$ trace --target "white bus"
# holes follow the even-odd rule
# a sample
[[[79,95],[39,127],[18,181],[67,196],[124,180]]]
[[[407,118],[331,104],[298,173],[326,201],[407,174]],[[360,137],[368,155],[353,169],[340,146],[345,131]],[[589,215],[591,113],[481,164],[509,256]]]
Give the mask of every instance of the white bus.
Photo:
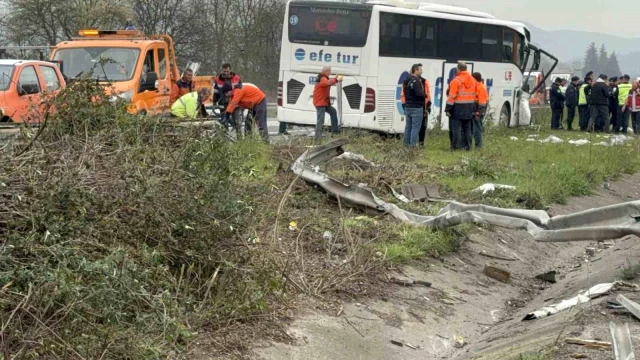
[[[423,63],[423,77],[430,82],[433,106],[429,122],[430,129],[438,123],[444,129],[448,129],[448,119],[444,111],[446,103],[446,91],[458,61],[467,61],[469,72],[481,72],[490,96],[489,108],[495,122],[499,121],[506,126],[529,125],[531,117],[528,107],[529,93],[535,93],[539,88],[522,90],[523,72],[537,70],[540,66],[542,55],[550,57],[553,67],[543,72],[549,75],[557,63],[556,58],[530,44],[530,34],[524,24],[496,19],[491,15],[456,7],[423,3],[405,3],[401,1],[371,1],[365,5],[338,2],[290,0],[287,5],[282,35],[277,116],[279,121],[299,125],[316,125],[316,113],[313,103],[313,90],[317,75],[323,65],[330,65],[334,74],[344,74],[342,86],[342,123],[344,127],[359,128],[393,134],[404,133],[404,114],[400,100],[401,86],[412,64]],[[337,88],[331,87],[331,101],[336,102]],[[330,124],[328,114],[324,123]]]

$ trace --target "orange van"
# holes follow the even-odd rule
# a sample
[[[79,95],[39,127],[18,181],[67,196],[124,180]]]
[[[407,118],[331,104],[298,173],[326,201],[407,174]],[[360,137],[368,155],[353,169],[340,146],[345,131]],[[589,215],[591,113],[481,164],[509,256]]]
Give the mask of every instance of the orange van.
[[[89,30],[80,30],[80,37],[57,44],[51,55],[52,60],[61,62],[64,75],[70,81],[84,74],[88,74],[100,82],[112,82],[114,90],[107,89],[108,95],[122,98],[130,102],[129,113],[158,114],[169,110],[170,94],[173,83],[179,79],[180,72],[177,66],[173,41],[169,35],[158,35],[146,36],[138,30]],[[198,84],[207,84],[207,81],[199,81],[194,90],[198,90]]]
[[[0,60],[0,121],[20,123],[25,122],[40,122],[43,118],[43,110],[44,96],[55,96],[66,84],[58,66],[52,62],[31,60]]]

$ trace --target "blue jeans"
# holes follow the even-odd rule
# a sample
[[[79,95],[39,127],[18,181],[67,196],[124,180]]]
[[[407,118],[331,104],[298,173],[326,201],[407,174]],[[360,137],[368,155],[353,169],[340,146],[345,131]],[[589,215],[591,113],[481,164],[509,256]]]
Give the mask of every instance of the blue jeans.
[[[406,108],[405,112],[406,114],[406,122],[404,136],[404,143],[411,147],[416,147],[418,141],[420,129],[422,125],[424,110],[423,108]]]
[[[329,113],[331,121],[331,128],[333,133],[338,133],[339,131],[337,115],[337,111],[334,107],[330,106],[324,107],[316,107],[317,113],[317,120],[315,134],[315,139],[318,140],[322,137],[322,128],[324,124],[325,120],[325,113]]]

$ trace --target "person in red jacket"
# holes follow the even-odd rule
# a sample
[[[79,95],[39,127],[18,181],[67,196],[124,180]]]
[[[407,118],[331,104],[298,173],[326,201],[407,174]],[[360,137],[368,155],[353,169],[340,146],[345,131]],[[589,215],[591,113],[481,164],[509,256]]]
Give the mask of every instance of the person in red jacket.
[[[635,136],[640,136],[640,81],[633,84],[628,96],[627,101],[622,108],[623,113],[627,110],[631,111],[632,126]]]
[[[172,105],[180,98],[184,95],[194,92],[192,79],[193,77],[193,71],[188,67],[184,72],[182,78],[176,81],[172,86],[170,97],[170,106]]]
[[[215,78],[214,89],[214,104],[219,104],[223,109],[221,112],[221,117],[220,121],[222,124],[226,124],[231,121],[232,118],[226,116],[226,108],[230,100],[225,94],[222,90],[223,85],[228,84],[233,88],[237,87],[242,87],[242,81],[240,76],[231,71],[231,66],[228,62],[222,65],[222,71],[220,75]]]
[[[330,87],[335,85],[340,81],[342,81],[342,76],[340,75],[333,79],[328,78],[331,74],[331,67],[325,65],[317,78],[317,82],[314,88],[313,95],[313,102],[317,112],[317,120],[315,134],[315,140],[318,141],[322,138],[322,129],[325,119],[325,114],[329,113],[331,121],[331,128],[333,133],[338,133],[339,131],[337,115],[337,110],[330,104]]]
[[[268,142],[269,138],[267,122],[267,102],[265,94],[256,86],[251,84],[237,85],[233,89],[230,84],[224,84],[221,89],[222,93],[226,95],[230,100],[226,110],[226,114],[228,118],[231,118],[233,113],[238,107],[250,110],[257,121],[263,139]]]

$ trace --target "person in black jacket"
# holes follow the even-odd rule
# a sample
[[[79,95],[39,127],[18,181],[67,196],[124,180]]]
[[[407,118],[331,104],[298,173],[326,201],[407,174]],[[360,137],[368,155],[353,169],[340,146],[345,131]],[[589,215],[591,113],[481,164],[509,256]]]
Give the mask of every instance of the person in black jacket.
[[[414,64],[411,69],[411,74],[407,80],[403,83],[405,98],[405,107],[406,121],[404,137],[404,144],[410,147],[416,147],[419,139],[419,132],[423,122],[425,102],[425,92],[423,86],[423,81],[421,80],[422,70],[422,64]]]
[[[591,85],[590,96],[590,108],[591,116],[587,127],[587,131],[591,132],[600,130],[594,128],[596,123],[603,123],[603,129],[608,132],[609,126],[609,99],[611,96],[611,90],[607,83],[608,76],[603,74]]]
[[[552,114],[551,129],[558,129],[562,128],[562,116],[563,114],[565,97],[560,90],[560,86],[562,79],[557,77],[551,87],[550,92],[550,99]]]
[[[565,101],[568,112],[567,119],[567,129],[571,131],[572,130],[572,125],[575,115],[576,108],[578,105],[578,84],[580,80],[579,76],[575,76],[571,78],[571,83],[569,84],[565,93]]]
[[[618,87],[619,81],[618,77],[613,76],[609,80],[609,85],[611,92],[611,96],[609,99],[609,109],[610,123],[615,131],[618,127],[618,93],[619,89]],[[609,132],[610,130],[609,128],[605,128],[604,131]],[[605,124],[599,124],[604,125]]]

